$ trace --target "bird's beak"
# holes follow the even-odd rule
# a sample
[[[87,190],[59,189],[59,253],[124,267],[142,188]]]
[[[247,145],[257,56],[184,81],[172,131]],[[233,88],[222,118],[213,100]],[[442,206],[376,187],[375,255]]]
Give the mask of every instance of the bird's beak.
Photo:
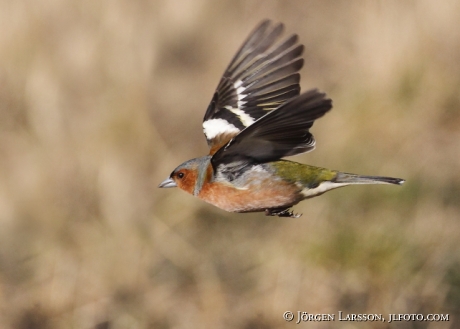
[[[168,188],[177,187],[177,184],[175,183],[173,179],[169,178],[168,178],[165,180],[161,183],[160,183],[158,187],[161,188]]]

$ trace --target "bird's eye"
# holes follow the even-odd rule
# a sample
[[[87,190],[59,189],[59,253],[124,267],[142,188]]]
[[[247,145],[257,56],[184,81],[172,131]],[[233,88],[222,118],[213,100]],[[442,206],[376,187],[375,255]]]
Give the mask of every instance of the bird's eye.
[[[183,172],[179,172],[177,175],[178,178],[181,179],[184,177],[184,173]]]

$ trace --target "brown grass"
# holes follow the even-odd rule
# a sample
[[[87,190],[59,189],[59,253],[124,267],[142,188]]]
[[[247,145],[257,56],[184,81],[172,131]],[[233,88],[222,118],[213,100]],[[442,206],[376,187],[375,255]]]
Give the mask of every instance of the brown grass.
[[[457,328],[460,324],[460,28],[460,3],[456,1],[233,1],[132,1],[0,0],[0,259],[0,328],[77,328],[292,328],[297,325],[283,321],[283,311],[318,313],[437,313],[450,314],[450,322],[350,323],[308,323],[308,328],[331,328],[342,324],[361,328]],[[201,128],[201,119],[224,68],[246,35],[264,17],[284,22],[288,32],[297,32],[306,47],[302,89],[318,87],[334,99],[334,110],[316,123],[313,129],[318,142],[317,151],[295,159],[302,162],[356,173],[402,177],[408,180],[404,186],[349,187],[299,204],[295,210],[305,215],[299,219],[266,218],[263,214],[229,214],[176,190],[161,190],[156,187],[179,163],[208,152]]]

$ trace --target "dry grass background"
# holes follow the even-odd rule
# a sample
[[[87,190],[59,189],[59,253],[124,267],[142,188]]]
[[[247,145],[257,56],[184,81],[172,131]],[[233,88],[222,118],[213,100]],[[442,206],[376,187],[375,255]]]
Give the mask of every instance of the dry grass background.
[[[460,1],[227,1],[198,0],[132,1],[0,0],[0,328],[38,329],[59,328],[295,328],[281,318],[285,310],[315,313],[450,313],[450,322],[352,323],[309,323],[307,328],[459,328],[460,319]],[[343,188],[295,206],[304,216],[299,219],[266,218],[263,214],[229,214],[206,204],[178,190],[159,190],[156,185],[184,160],[206,154],[207,149],[200,122],[222,72],[244,38],[263,17],[285,22],[288,33],[298,33],[306,47],[302,89],[318,87],[334,99],[334,109],[312,127],[319,146],[313,153],[297,157],[297,161],[351,172],[407,178],[405,186],[372,186]]]

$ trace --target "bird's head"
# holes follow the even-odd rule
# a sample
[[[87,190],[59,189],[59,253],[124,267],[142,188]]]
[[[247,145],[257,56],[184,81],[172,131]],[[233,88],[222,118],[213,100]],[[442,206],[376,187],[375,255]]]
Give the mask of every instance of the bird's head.
[[[197,187],[201,188],[206,175],[207,170],[209,163],[210,157],[206,156],[189,160],[185,162],[180,165],[175,169],[173,171],[167,179],[160,183],[158,187],[163,188],[179,187],[181,189],[191,194],[195,194]]]

